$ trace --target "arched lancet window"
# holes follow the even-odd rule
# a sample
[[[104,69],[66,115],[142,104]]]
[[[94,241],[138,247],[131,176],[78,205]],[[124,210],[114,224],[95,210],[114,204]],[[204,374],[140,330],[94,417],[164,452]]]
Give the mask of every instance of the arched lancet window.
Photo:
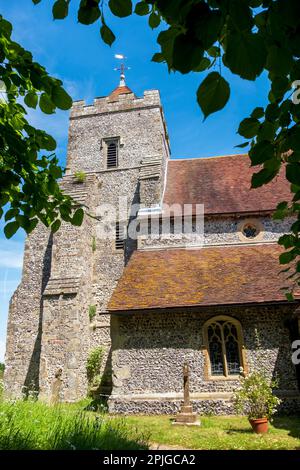
[[[209,375],[213,377],[227,377],[239,375],[241,371],[241,366],[245,371],[245,363],[242,350],[243,346],[242,332],[240,323],[236,320],[230,317],[223,316],[219,316],[211,319],[204,324],[204,332],[206,341]]]

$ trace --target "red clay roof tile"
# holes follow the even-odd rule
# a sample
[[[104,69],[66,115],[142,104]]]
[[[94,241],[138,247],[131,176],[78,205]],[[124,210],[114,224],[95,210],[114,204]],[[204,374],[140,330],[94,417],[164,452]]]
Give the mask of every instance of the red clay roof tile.
[[[250,168],[250,158],[246,155],[233,155],[233,156],[179,160],[169,160],[168,164],[167,181],[164,199],[164,204],[204,204],[204,214],[217,214],[242,213],[248,212],[255,213],[262,211],[273,211],[279,202],[291,199],[289,184],[285,178],[284,168],[272,182],[257,189],[250,189],[252,173],[259,171],[259,167]]]
[[[117,100],[119,95],[124,94],[126,94],[133,93],[131,89],[129,87],[125,86],[119,86],[113,90],[109,96],[109,100],[112,101],[113,101]]]
[[[213,247],[198,249],[137,250],[132,256],[109,302],[109,311],[120,311],[187,306],[201,306],[285,301],[285,297],[281,287],[286,285],[285,274],[279,274],[281,268],[278,259],[281,249],[278,244],[262,244],[256,245]]]

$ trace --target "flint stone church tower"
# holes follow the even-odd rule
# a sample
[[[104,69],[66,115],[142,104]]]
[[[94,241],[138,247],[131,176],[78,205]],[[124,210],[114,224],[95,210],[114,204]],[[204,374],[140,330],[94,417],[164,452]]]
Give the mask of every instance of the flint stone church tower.
[[[7,396],[21,397],[22,391],[35,390],[43,400],[51,401],[55,382],[59,379],[59,400],[77,401],[88,393],[87,360],[92,350],[102,347],[103,355],[97,392],[108,395],[110,410],[119,413],[172,413],[179,408],[182,398],[182,365],[188,361],[190,368],[191,399],[197,412],[233,413],[231,398],[241,376],[263,366],[270,378],[278,376],[280,380],[277,392],[283,400],[282,407],[290,411],[300,408],[300,370],[291,360],[291,342],[300,337],[298,300],[288,304],[280,288],[286,282],[280,274],[278,237],[289,229],[291,220],[275,222],[271,217],[277,203],[291,197],[283,174],[265,187],[250,191],[251,171],[248,156],[240,155],[202,159],[172,160],[161,101],[158,90],[145,91],[142,98],[136,97],[121,78],[121,84],[107,97],[96,98],[91,106],[81,101],[74,102],[70,116],[67,169],[61,183],[62,189],[84,207],[87,214],[80,228],[63,223],[59,231],[53,235],[41,223],[26,240],[22,280],[11,300],[9,316],[6,353],[5,392]],[[194,222],[197,205],[204,204],[204,235],[200,246],[191,243],[183,228],[181,234],[174,235],[175,215],[167,232],[161,229],[166,214],[164,206],[192,206],[191,218]],[[99,235],[106,214],[102,206],[107,204],[107,213],[114,207],[116,217],[109,227],[114,236],[104,237]],[[147,228],[136,240],[128,235],[127,226],[134,220]],[[158,230],[156,238],[147,232],[154,218]],[[85,172],[84,182],[78,178],[77,172]]]

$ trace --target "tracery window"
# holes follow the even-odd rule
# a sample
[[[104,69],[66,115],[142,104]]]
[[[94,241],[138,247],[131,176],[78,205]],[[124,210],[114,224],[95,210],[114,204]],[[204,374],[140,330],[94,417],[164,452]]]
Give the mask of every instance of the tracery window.
[[[227,377],[239,375],[241,372],[241,368],[245,367],[242,351],[242,334],[241,327],[238,321],[229,317],[221,316],[219,317],[214,317],[207,322],[204,327],[207,345],[207,349],[209,364],[209,375],[212,377]]]

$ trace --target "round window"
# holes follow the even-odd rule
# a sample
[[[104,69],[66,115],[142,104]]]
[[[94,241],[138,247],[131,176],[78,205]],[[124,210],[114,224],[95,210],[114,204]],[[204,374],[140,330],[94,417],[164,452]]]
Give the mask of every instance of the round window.
[[[247,238],[255,238],[258,234],[259,232],[258,227],[251,223],[247,223],[243,226],[242,231],[243,235]]]

